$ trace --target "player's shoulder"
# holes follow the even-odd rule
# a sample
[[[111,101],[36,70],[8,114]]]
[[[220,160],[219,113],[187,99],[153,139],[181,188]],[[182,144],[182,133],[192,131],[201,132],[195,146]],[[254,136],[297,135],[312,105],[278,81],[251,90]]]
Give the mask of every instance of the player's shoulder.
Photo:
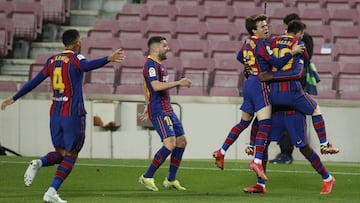
[[[86,57],[80,53],[75,52],[73,53],[74,57],[75,57],[80,61],[86,59]]]

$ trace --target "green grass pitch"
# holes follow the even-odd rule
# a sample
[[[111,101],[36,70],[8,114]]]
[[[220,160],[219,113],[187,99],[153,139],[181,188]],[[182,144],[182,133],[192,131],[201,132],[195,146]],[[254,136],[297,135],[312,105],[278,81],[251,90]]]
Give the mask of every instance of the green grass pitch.
[[[138,183],[138,178],[146,169],[151,160],[109,159],[88,159],[80,158],[72,172],[59,191],[61,197],[71,203],[118,203],[127,202],[131,203],[144,202],[164,203],[191,202],[217,203],[222,202],[242,202],[263,203],[267,202],[284,203],[297,202],[301,203],[322,202],[327,203],[360,202],[360,163],[343,163],[325,162],[326,167],[336,179],[336,184],[331,195],[320,195],[322,179],[312,168],[307,161],[295,161],[290,165],[268,165],[268,171],[267,194],[246,194],[241,190],[245,187],[253,185],[256,181],[254,173],[248,169],[248,161],[234,161],[225,160],[225,170],[221,170],[215,167],[214,160],[183,160],[182,164],[177,177],[188,190],[184,191],[176,191],[163,188],[161,184],[166,175],[169,163],[165,162],[155,175],[155,181],[161,191],[155,192],[148,191]],[[49,186],[57,167],[41,168],[31,187],[24,187],[23,176],[28,164],[33,157],[0,156],[0,203],[37,203],[42,202],[42,196]]]

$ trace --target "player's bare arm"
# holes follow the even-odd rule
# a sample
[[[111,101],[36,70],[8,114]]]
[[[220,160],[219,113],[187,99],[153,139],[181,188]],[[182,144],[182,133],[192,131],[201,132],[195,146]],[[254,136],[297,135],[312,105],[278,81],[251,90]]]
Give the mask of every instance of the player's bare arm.
[[[183,86],[190,87],[191,85],[191,80],[187,78],[183,78],[177,81],[169,82],[152,81],[151,84],[154,90],[157,91],[162,91],[164,90],[173,88],[177,86]]]
[[[11,97],[8,98],[2,102],[1,106],[1,110],[5,110],[6,107],[14,103],[16,101]]]

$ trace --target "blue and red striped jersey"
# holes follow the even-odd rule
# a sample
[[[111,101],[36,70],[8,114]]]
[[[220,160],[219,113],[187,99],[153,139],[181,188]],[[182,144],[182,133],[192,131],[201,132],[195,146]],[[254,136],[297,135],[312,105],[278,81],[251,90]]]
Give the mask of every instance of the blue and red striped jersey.
[[[268,43],[265,39],[260,39],[254,36],[252,36],[246,39],[244,44],[241,49],[238,53],[237,58],[240,62],[251,67],[251,71],[250,74],[254,75],[258,75],[262,72],[270,72],[272,66],[279,68],[285,65],[292,56],[290,53],[285,53],[284,57],[278,58],[274,55]]]
[[[84,73],[103,66],[108,63],[107,57],[105,57],[93,60],[88,60],[82,55],[69,50],[66,50],[59,54],[49,57],[42,70],[31,80],[26,83],[12,98],[16,100],[29,92],[33,89],[48,77],[50,76],[53,95],[52,96],[53,101],[50,110],[50,115],[63,116],[82,115],[86,114],[83,98],[82,86]]]
[[[171,105],[169,90],[158,91],[154,91],[151,84],[152,81],[168,82],[168,73],[167,69],[161,62],[156,60],[149,56],[148,57],[143,67],[144,85],[145,92],[149,99],[149,103],[147,107],[148,109],[148,113],[149,117],[159,115],[162,113],[170,114],[174,112],[172,108]]]

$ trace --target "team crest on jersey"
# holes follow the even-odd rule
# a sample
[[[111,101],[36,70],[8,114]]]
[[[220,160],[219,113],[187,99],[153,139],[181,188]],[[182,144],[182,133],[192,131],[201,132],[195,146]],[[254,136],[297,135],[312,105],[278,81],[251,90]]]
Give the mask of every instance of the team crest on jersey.
[[[149,73],[150,78],[151,77],[155,77],[156,76],[156,72],[154,67],[150,67],[148,71]]]
[[[269,55],[272,55],[273,53],[270,47],[268,46],[266,46],[266,49]]]
[[[82,60],[85,59],[85,56],[81,55],[83,54],[78,54],[77,56],[78,60]]]

